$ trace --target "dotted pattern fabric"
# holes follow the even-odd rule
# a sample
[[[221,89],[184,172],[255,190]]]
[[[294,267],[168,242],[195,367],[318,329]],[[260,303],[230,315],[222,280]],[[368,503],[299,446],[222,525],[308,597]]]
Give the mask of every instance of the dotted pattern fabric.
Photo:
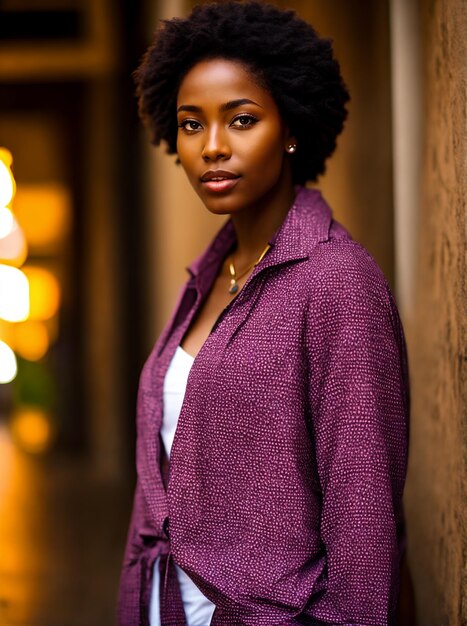
[[[145,624],[151,564],[158,554],[168,552],[216,606],[212,626],[281,626],[290,624],[379,626],[394,624],[399,585],[399,566],[404,537],[402,497],[407,465],[409,402],[408,367],[405,340],[394,297],[374,259],[335,221],[320,192],[298,187],[295,202],[273,239],[271,248],[232,303],[225,310],[193,363],[172,449],[168,485],[163,476],[159,432],[162,416],[162,384],[168,364],[236,238],[231,222],[227,222],[204,254],[189,269],[192,276],[183,290],[174,313],[142,370],[138,402],[137,488],[120,583],[119,625]]]

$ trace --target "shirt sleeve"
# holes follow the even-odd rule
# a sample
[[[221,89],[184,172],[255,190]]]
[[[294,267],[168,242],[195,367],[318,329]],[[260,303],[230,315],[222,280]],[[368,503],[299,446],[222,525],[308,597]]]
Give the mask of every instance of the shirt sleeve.
[[[137,529],[142,525],[143,513],[143,496],[139,480],[138,479],[134,492],[133,505],[125,547],[118,591],[117,608],[117,622],[119,626],[130,626],[139,622],[140,606],[141,568],[139,564],[138,559],[142,551],[141,538]]]
[[[307,351],[309,358],[309,402],[316,449],[316,463],[322,494],[320,531],[326,558],[324,592],[310,598],[304,613],[316,624],[379,626],[393,624],[399,589],[399,569],[403,530],[402,497],[407,465],[409,400],[408,367],[404,335],[394,299],[381,271],[368,253],[355,242],[329,242],[320,262],[308,312]]]

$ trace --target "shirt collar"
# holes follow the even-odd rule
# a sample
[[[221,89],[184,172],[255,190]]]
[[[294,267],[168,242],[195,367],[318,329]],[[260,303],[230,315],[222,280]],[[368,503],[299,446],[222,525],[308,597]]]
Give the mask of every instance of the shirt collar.
[[[296,186],[296,197],[282,224],[270,240],[271,248],[257,267],[264,268],[294,260],[308,257],[312,249],[318,242],[327,240],[332,217],[331,210],[319,191],[315,189],[310,189],[300,186]],[[236,234],[230,218],[221,228],[207,249],[186,268],[193,278],[197,276],[214,263],[219,263],[233,247],[236,242]]]

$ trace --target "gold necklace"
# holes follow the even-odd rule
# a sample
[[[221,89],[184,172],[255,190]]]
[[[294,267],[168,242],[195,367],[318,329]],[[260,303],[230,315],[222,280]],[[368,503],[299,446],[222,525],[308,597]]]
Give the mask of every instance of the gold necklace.
[[[233,295],[238,292],[239,288],[238,284],[238,280],[247,274],[250,270],[258,265],[265,255],[271,246],[269,243],[268,243],[256,261],[251,264],[239,274],[237,275],[232,255],[229,265],[230,278],[230,282],[229,293]]]

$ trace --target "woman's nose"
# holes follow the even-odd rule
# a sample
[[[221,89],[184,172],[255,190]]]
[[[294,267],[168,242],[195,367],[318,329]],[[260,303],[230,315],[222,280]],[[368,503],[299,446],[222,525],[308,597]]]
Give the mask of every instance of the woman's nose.
[[[208,135],[202,151],[202,157],[204,161],[212,161],[228,159],[231,155],[231,149],[225,133],[220,129],[216,128],[211,130]]]

